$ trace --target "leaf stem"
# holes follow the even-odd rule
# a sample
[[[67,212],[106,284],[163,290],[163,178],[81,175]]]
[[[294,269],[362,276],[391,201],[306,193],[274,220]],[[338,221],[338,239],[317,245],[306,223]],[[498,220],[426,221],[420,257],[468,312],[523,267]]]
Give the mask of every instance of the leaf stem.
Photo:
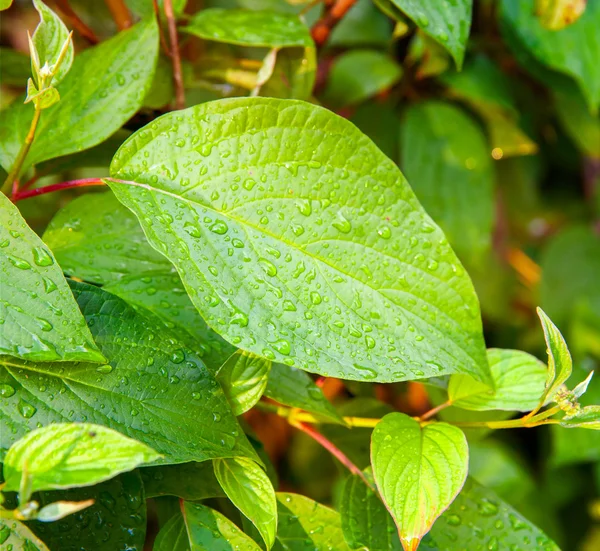
[[[322,47],[328,39],[332,30],[355,4],[357,0],[329,0],[326,4],[326,9],[324,14],[314,25],[311,30],[312,37],[317,47]]]
[[[132,20],[131,15],[127,6],[123,0],[104,0],[119,30],[123,30],[132,27]]]
[[[98,44],[99,39],[91,28],[84,23],[70,5],[69,0],[55,0],[60,10],[71,24],[71,26],[77,30],[81,36],[87,39],[92,44]]]
[[[421,415],[420,420],[421,421],[427,420],[435,415],[440,411],[450,406],[452,402],[448,401],[447,401],[433,408]]]
[[[176,109],[181,109],[185,108],[185,96],[182,73],[180,54],[179,50],[177,29],[172,4],[172,0],[164,0],[164,9],[169,31],[171,57],[173,66],[173,76],[175,88],[175,103]]]
[[[98,178],[88,178],[86,179],[73,180],[50,185],[34,189],[19,192],[18,189],[13,195],[12,200],[15,202],[25,199],[65,189],[80,187],[105,185],[104,179]]]
[[[36,130],[41,114],[41,110],[36,106],[31,124],[29,130],[10,171],[1,189],[4,194],[8,195],[17,181],[23,164],[33,142]]]

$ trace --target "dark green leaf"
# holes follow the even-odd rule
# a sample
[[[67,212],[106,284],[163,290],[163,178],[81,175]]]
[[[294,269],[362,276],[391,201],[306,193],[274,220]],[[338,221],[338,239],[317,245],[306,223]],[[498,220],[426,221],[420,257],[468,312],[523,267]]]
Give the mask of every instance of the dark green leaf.
[[[470,373],[478,379],[488,380],[478,305],[470,281],[438,229],[420,207],[398,169],[347,121],[321,108],[300,102],[258,98],[221,100],[163,116],[126,142],[116,155],[110,171],[121,182],[109,182],[119,199],[136,213],[152,245],[173,260],[196,307],[214,330],[242,349],[318,373],[350,379],[386,381],[411,379],[458,371]]]
[[[261,467],[250,459],[239,457],[240,458],[217,459],[213,460],[215,474],[221,486],[229,498],[244,515],[249,518],[259,531],[268,549],[273,546],[278,525],[277,512],[277,503],[274,489],[268,477]]]
[[[493,179],[490,151],[482,131],[473,120],[457,107],[433,101],[411,106],[406,114],[401,133],[401,164],[419,199],[427,211],[442,228],[458,254],[468,260],[475,261],[490,247],[494,208]]]
[[[0,270],[2,281],[0,288],[0,353],[36,361],[75,361],[104,362],[105,358],[99,351],[70,291],[61,270],[52,253],[28,226],[16,207],[5,195],[0,193]]]
[[[397,525],[401,541],[406,551],[415,551],[424,535],[428,532],[435,521],[452,502],[460,491],[467,477],[468,465],[468,448],[465,436],[460,429],[449,424],[435,422],[420,426],[419,422],[402,413],[389,413],[377,424],[372,434],[371,447],[371,460],[374,477],[383,500]]]
[[[253,407],[260,399],[266,387],[271,367],[271,361],[238,350],[222,365],[217,374],[217,379],[221,385],[235,415],[241,415]]]
[[[191,551],[189,538],[183,516],[180,514],[176,514],[169,519],[159,532],[155,540],[153,547],[153,551]]]
[[[144,463],[150,463],[160,458],[159,454],[146,445],[126,437],[115,431],[102,426],[88,423],[56,423],[30,432],[10,447],[4,458],[3,465],[3,473],[6,491],[18,491],[24,477],[30,479],[27,485],[29,492],[93,485],[111,478],[122,472],[129,471]]]
[[[43,161],[93,147],[108,138],[124,124],[141,106],[152,80],[158,51],[158,32],[155,20],[152,18],[135,26],[96,46],[85,51],[74,60],[71,70],[59,86],[61,101],[43,112],[36,132],[36,136],[22,169]],[[8,171],[13,163],[29,129],[33,114],[33,105],[17,101],[0,114],[0,164]]]
[[[26,55],[18,51],[5,47],[0,47],[0,70],[2,77],[2,83],[7,86],[17,86],[23,88],[31,73],[30,62],[30,58]]]
[[[284,405],[302,409],[322,419],[337,423],[344,424],[343,420],[308,374],[295,368],[282,364],[274,364],[269,374],[268,382],[264,392],[266,396]]]
[[[162,496],[176,496],[180,498],[193,501],[216,497],[226,497],[215,476],[212,462],[206,461],[201,463],[194,462],[153,467],[146,467],[140,470],[147,498]]]
[[[90,285],[72,283],[74,294],[100,348],[109,361],[108,365],[101,366],[83,363],[29,363],[5,358],[1,358],[0,381],[3,397],[0,406],[1,423],[11,429],[0,433],[2,448],[6,449],[28,431],[51,422],[86,421],[107,426],[148,445],[165,456],[165,462],[203,461],[209,458],[239,456],[256,457],[240,428],[216,380],[195,353],[185,349],[168,330],[150,314],[142,315],[119,298]]]

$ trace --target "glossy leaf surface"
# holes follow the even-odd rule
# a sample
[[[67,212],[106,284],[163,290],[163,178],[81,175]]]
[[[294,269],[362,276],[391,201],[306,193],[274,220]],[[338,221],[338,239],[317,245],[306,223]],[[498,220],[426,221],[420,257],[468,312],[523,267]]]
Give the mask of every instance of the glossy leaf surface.
[[[371,462],[376,483],[383,500],[397,525],[401,541],[406,551],[416,550],[422,537],[428,532],[435,521],[452,502],[461,489],[467,476],[468,464],[468,448],[464,433],[456,427],[443,423],[431,423],[421,427],[417,421],[402,413],[392,413],[385,416],[375,427],[371,441]]]
[[[139,470],[144,484],[146,497],[150,498],[161,496],[176,496],[180,498],[193,501],[216,497],[226,497],[214,474],[214,469],[211,461],[200,462],[192,462],[173,465],[149,466]]]
[[[460,408],[472,410],[504,410],[529,411],[535,408],[543,394],[547,373],[546,365],[532,355],[516,350],[488,349],[488,361],[495,385],[494,391],[475,381],[470,376],[456,375],[451,376],[448,388],[448,396],[452,404]]]
[[[173,463],[243,455],[254,457],[254,453],[244,436],[215,378],[204,365],[198,355],[187,349],[150,314],[142,315],[117,297],[90,285],[72,283],[74,294],[100,348],[109,360],[107,365],[60,363],[30,363],[4,358],[0,360],[0,387],[4,396],[0,404],[3,425],[11,429],[0,433],[1,445],[4,450],[29,430],[53,422],[86,421],[107,426],[150,446],[165,457],[163,461]]]
[[[36,361],[77,361],[104,362],[105,358],[96,345],[53,254],[27,224],[16,207],[4,194],[0,194],[0,270],[2,281],[0,285],[0,318],[1,322],[0,341],[0,353]]]
[[[70,71],[58,88],[62,100],[43,112],[37,128],[36,136],[25,162],[25,167],[50,159],[83,150],[96,145],[108,138],[124,124],[140,107],[152,80],[158,49],[158,31],[154,19],[149,19],[76,56]],[[13,163],[29,129],[33,114],[33,105],[16,102],[0,114],[0,163],[5,170],[9,170]]]
[[[109,479],[123,472],[129,471],[144,463],[151,463],[160,458],[159,454],[146,445],[126,437],[115,431],[102,426],[85,423],[57,423],[32,431],[11,446],[3,461],[3,474],[8,491],[18,491],[23,477],[30,478],[30,491],[51,490],[92,485]]]
[[[347,121],[323,109],[302,102],[251,98],[216,101],[162,117],[123,145],[111,164],[111,174],[122,182],[108,181],[118,198],[137,215],[152,245],[169,257],[179,271],[191,299],[212,328],[241,349],[314,372],[351,379],[385,381],[410,379],[461,370],[485,381],[488,375],[483,346],[477,301],[468,278],[441,233],[424,212],[396,166]],[[295,147],[281,147],[293,139]]]
[[[0,542],[7,551],[13,549],[18,550],[22,549],[28,551],[50,551],[43,541],[38,538],[25,524],[20,521],[0,518]]]
[[[268,549],[273,546],[277,529],[277,504],[274,489],[267,475],[259,465],[250,459],[241,458],[217,459],[213,461],[215,474],[222,488],[232,502],[246,517],[250,519],[259,531]]]

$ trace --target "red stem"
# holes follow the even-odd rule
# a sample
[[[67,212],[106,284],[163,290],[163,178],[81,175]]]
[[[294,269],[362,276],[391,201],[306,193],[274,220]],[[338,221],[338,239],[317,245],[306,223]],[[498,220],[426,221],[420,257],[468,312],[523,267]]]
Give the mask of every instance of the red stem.
[[[175,103],[176,109],[181,109],[185,108],[185,97],[181,62],[179,49],[177,29],[172,4],[172,0],[164,0],[164,9],[167,20],[170,42],[170,49],[173,67],[173,74],[175,89]]]
[[[13,202],[16,202],[25,199],[65,189],[80,187],[106,185],[102,178],[88,178],[86,179],[82,179],[63,182],[25,191],[16,191],[12,197]]]
[[[337,25],[354,5],[357,0],[330,0],[326,3],[326,9],[324,14],[314,25],[311,30],[312,37],[315,43],[318,48],[322,47],[327,41],[333,28]]]

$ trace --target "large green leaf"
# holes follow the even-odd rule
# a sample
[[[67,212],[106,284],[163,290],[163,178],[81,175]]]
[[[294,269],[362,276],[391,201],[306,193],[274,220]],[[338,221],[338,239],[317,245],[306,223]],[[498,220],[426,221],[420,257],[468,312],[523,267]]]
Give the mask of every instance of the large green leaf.
[[[533,356],[518,350],[488,349],[488,361],[496,389],[494,391],[465,375],[451,375],[448,387],[448,396],[452,404],[460,408],[472,410],[504,410],[529,411],[535,408],[543,394],[547,372],[546,365]]]
[[[276,545],[272,548],[276,551],[299,551],[320,550],[350,551],[350,547],[345,543],[339,513],[308,498],[297,494],[289,493],[277,493],[279,524]]]
[[[266,387],[271,366],[271,361],[242,351],[237,351],[222,365],[217,374],[217,379],[221,385],[227,397],[235,415],[241,415],[253,407],[260,399]]]
[[[418,421],[402,413],[389,413],[377,424],[372,434],[371,447],[371,460],[374,477],[383,500],[397,525],[401,541],[406,551],[416,550],[423,536],[428,532],[435,521],[452,502],[461,489],[467,477],[468,465],[468,447],[464,433],[456,427],[443,423],[431,423],[421,427]]]
[[[76,56],[70,71],[58,87],[62,101],[43,111],[36,133],[36,137],[26,158],[23,169],[42,161],[87,149],[105,140],[120,128],[141,106],[153,76],[158,50],[158,32],[155,20],[151,18]],[[11,168],[28,131],[33,115],[33,104],[17,102],[0,113],[0,164],[7,171]]]
[[[343,424],[342,418],[308,374],[302,371],[284,364],[274,364],[269,374],[267,385],[264,392],[266,396],[284,405],[302,409],[320,418],[331,422]]]
[[[146,497],[150,498],[161,496],[176,496],[180,498],[193,501],[216,497],[226,497],[214,474],[214,470],[211,460],[200,463],[196,462],[184,463],[176,465],[164,465],[153,467],[145,467],[139,471],[143,480]]]
[[[93,485],[111,478],[122,472],[129,471],[144,463],[150,463],[160,458],[159,454],[146,445],[126,437],[119,433],[103,426],[86,423],[55,423],[30,432],[10,447],[3,461],[3,474],[7,491],[19,491],[23,477],[29,479],[28,489],[32,492]]]
[[[260,466],[250,459],[240,457],[213,460],[215,474],[221,486],[234,505],[256,526],[269,550],[273,546],[277,529],[277,503],[274,489],[267,475]]]
[[[119,199],[137,215],[151,244],[174,262],[193,302],[213,329],[241,349],[311,371],[349,379],[386,381],[410,379],[463,371],[486,381],[488,376],[477,300],[469,280],[444,237],[422,209],[399,171],[370,141],[345,120],[324,109],[298,101],[255,98],[215,101],[161,117],[128,140],[113,159],[110,184]]]
[[[43,236],[44,241],[53,251],[65,272],[80,279],[105,285],[105,289],[135,306],[146,308],[161,318],[170,329],[177,328],[178,339],[200,354],[204,362],[214,373],[235,349],[207,327],[205,322],[191,302],[171,263],[162,255],[149,245],[136,217],[113,196],[112,192],[98,194],[87,194],[72,201],[53,218]]]
[[[401,165],[418,197],[427,211],[442,228],[460,256],[472,261],[479,259],[484,251],[490,247],[494,215],[493,174],[490,150],[483,132],[474,120],[457,107],[439,102],[429,101],[410,107],[406,113],[401,130]]]
[[[370,551],[403,551],[393,520],[378,495],[369,488],[356,474],[347,478],[342,488],[339,508],[344,536],[349,546],[353,549],[364,548]]]
[[[472,6],[472,0],[457,0],[440,4],[438,0],[390,0],[392,4],[413,21],[428,35],[448,50],[455,61],[459,69],[462,65],[471,24]]]
[[[480,549],[487,549],[531,551],[560,551],[558,547],[540,530],[514,509],[502,501],[491,491],[481,486],[469,478],[463,489],[448,509],[435,523],[430,535],[440,551],[450,551],[458,548],[473,551]]]
[[[123,474],[111,480],[89,488],[81,488],[63,491],[42,492],[36,496],[41,507],[59,500],[80,501],[91,499],[95,501],[93,505],[74,515],[70,515],[59,521],[50,523],[34,522],[30,523],[31,529],[47,543],[52,551],[65,550],[90,551],[126,549],[133,551],[142,551],[146,534],[146,504],[143,484],[137,471]]]
[[[180,514],[174,514],[164,525],[160,530],[154,542],[153,551],[191,551],[190,545],[190,541],[184,520],[184,517]]]
[[[0,518],[0,544],[2,544],[2,549],[9,551],[15,550],[34,551],[50,551],[43,541],[38,538],[27,526],[19,521]]]
[[[3,397],[0,403],[1,424],[10,429],[1,431],[0,440],[3,452],[17,439],[30,430],[53,422],[84,421],[107,426],[148,445],[165,456],[165,461],[173,463],[242,455],[256,457],[231,411],[226,399],[214,377],[194,352],[185,349],[165,327],[151,315],[138,312],[117,297],[90,285],[73,283],[72,287],[80,307],[103,353],[109,360],[109,364],[100,366],[86,363],[30,363],[0,357],[0,387]]]
[[[189,33],[204,39],[238,45],[275,48],[298,47],[309,47],[313,45],[309,30],[306,26],[297,16],[274,12],[231,9],[210,8],[198,11],[183,30]]]
[[[32,41],[35,47],[39,59],[40,67],[43,67],[46,62],[51,70],[58,60],[64,45],[69,39],[69,31],[57,14],[53,11],[40,0],[33,0],[33,4],[39,15],[40,21],[32,37]],[[71,40],[56,73],[50,81],[45,84],[55,86],[62,80],[69,71],[73,61],[74,53],[74,49]]]
[[[596,2],[589,2],[584,13],[575,23],[557,31],[545,28],[535,14],[535,0],[502,0],[501,16],[504,22],[517,37],[526,49],[539,61],[551,68],[566,74],[574,78],[582,90],[591,109],[596,110],[600,104],[600,65],[597,61],[600,57],[600,42],[597,38],[597,31],[600,24],[600,4]]]
[[[0,353],[36,361],[75,361],[104,362],[105,358],[98,349],[70,291],[61,270],[52,253],[28,226],[16,207],[4,194],[0,194],[0,270],[2,281],[0,285]]]

